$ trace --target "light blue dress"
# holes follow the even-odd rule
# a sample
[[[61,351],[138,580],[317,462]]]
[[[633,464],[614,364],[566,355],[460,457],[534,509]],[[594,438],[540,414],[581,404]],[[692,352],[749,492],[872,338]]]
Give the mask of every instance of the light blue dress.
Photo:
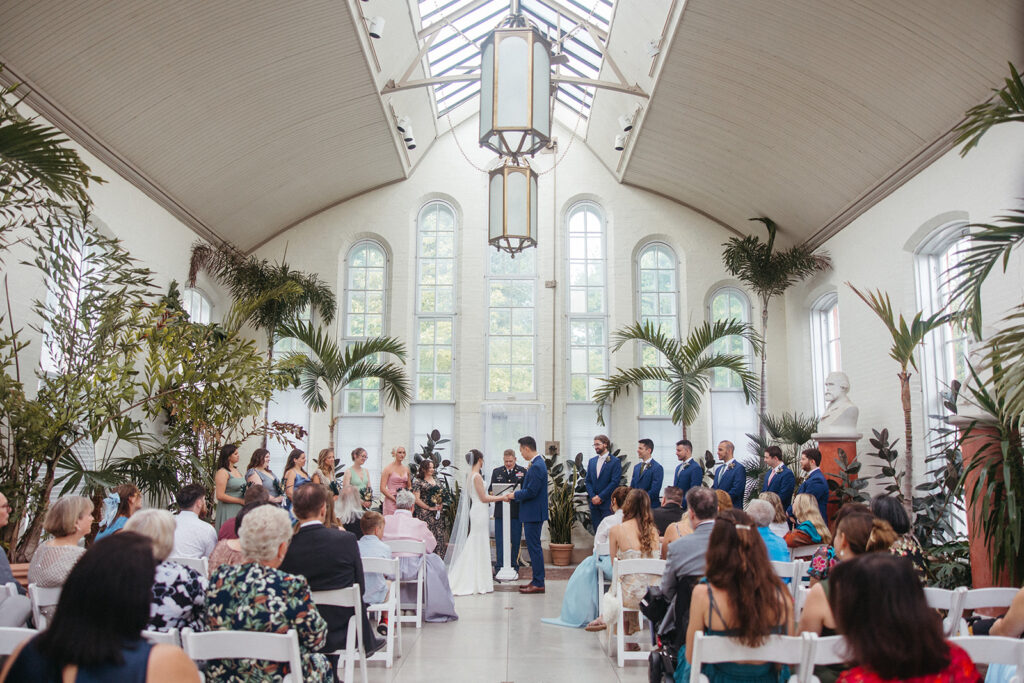
[[[96,541],[121,530],[127,522],[128,517],[118,516],[110,525],[96,535]]]
[[[292,490],[293,494],[295,490],[305,484],[310,482],[312,480],[304,476],[297,470],[293,483]],[[293,523],[297,520],[292,512],[292,502],[291,498],[286,496],[285,507]]]
[[[985,683],[1008,683],[1013,677],[1017,675],[1017,667],[1013,665],[1001,664],[990,664],[986,673]]]
[[[601,597],[598,593],[597,582],[597,572],[602,571],[606,579],[610,580],[612,571],[610,555],[591,555],[583,560],[574,571],[569,580],[564,595],[559,618],[543,618],[542,622],[553,625],[575,628],[582,628],[599,616]],[[606,541],[611,527],[622,522],[621,510],[603,519],[599,526],[594,539],[601,538]]]

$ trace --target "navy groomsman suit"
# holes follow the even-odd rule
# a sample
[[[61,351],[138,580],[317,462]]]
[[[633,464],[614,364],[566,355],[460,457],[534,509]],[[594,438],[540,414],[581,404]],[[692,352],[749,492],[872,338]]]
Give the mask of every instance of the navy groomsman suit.
[[[686,461],[681,463],[676,467],[673,485],[683,491],[684,500],[683,498],[682,508],[686,511],[687,507],[685,497],[686,493],[692,488],[701,486],[703,480],[704,472],[699,463],[691,456]]]
[[[641,462],[634,466],[630,487],[646,490],[650,498],[652,509],[660,507],[660,498],[664,475],[663,467],[652,457],[645,462]]]
[[[589,460],[585,480],[586,489],[590,506],[592,524],[595,530],[603,519],[611,514],[611,494],[618,485],[621,477],[621,463],[618,457],[606,452],[600,456],[595,456]],[[590,501],[595,496],[599,496],[601,500],[600,505],[595,505]],[[598,473],[598,463],[601,458],[605,458]]]
[[[765,475],[763,492],[775,492],[779,497],[784,510],[790,506],[794,490],[796,487],[795,475],[789,467],[783,464],[779,469],[770,471]]]
[[[743,506],[746,481],[746,474],[744,466],[734,458],[727,463],[722,463],[715,471],[712,488],[725,491],[731,498],[734,508],[742,510]]]
[[[817,500],[822,519],[828,524],[828,517],[827,510],[829,495],[829,490],[826,478],[820,468],[816,468],[804,479],[796,493],[801,494],[806,493],[814,496]],[[786,512],[792,513],[791,509]]]

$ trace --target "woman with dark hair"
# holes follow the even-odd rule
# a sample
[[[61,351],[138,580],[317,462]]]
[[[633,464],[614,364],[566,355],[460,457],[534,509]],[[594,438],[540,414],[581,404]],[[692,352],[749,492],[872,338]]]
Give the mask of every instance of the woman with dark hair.
[[[419,465],[417,472],[412,481],[411,489],[416,499],[416,505],[413,510],[413,516],[425,522],[437,541],[435,553],[444,558],[447,546],[447,541],[444,520],[442,515],[443,489],[435,477],[436,467],[432,459],[424,459]]]
[[[292,500],[293,491],[312,480],[303,468],[306,462],[306,455],[304,451],[296,448],[292,450],[287,458],[283,476],[284,480],[284,491],[286,498],[285,507],[291,516]]]
[[[840,683],[880,683],[887,680],[916,680],[955,683],[981,681],[979,672],[965,651],[944,639],[939,615],[929,607],[911,563],[888,553],[873,553],[838,564],[832,572],[829,605],[835,617],[837,631],[845,638],[849,660],[853,667],[839,676]]]
[[[200,680],[196,667],[180,648],[169,645],[153,645],[140,638],[150,616],[151,593],[156,567],[151,541],[142,535],[126,531],[96,543],[85,553],[68,575],[61,593],[57,610],[48,629],[17,648],[7,661],[0,681],[145,681],[150,683]]]
[[[104,499],[104,512],[103,529],[96,535],[96,541],[120,531],[131,516],[142,507],[142,497],[138,488],[132,484],[126,483],[114,488],[111,494]]]
[[[215,487],[216,511],[214,525],[218,532],[225,521],[236,516],[244,504],[243,491],[245,480],[236,466],[241,456],[237,446],[233,444],[227,444],[220,449],[217,469],[214,477]]]
[[[609,535],[609,545],[610,555],[618,559],[661,558],[661,549],[658,531],[653,518],[650,500],[647,492],[641,489],[631,489],[622,504],[623,522],[611,528]],[[660,582],[660,576],[641,574],[629,574],[620,579],[619,594],[606,593],[602,601],[601,616],[586,626],[587,631],[602,630],[615,620],[623,606],[635,610],[650,584]],[[639,626],[634,613],[628,613],[626,624],[627,633],[633,633]]]
[[[911,521],[904,505],[897,499],[891,496],[883,495],[877,495],[871,501],[871,511],[873,515],[889,523],[893,530],[899,537],[889,548],[890,553],[910,560],[918,574],[919,579],[924,586],[927,582],[926,566],[922,548],[911,528]]]
[[[279,505],[283,504],[285,499],[282,486],[279,479],[270,469],[270,451],[264,448],[256,448],[252,455],[245,474],[246,481],[252,485],[262,485],[270,497],[270,502]]]
[[[793,633],[793,603],[789,592],[776,574],[770,562],[765,545],[752,519],[744,511],[731,509],[720,512],[710,537],[706,559],[706,579],[693,588],[685,649],[677,667],[676,680],[688,680],[690,672],[690,656],[696,631],[702,631],[708,635],[725,635],[751,647],[759,646],[771,635]],[[712,682],[738,680],[771,683],[784,679],[772,663],[706,663],[700,672]]]

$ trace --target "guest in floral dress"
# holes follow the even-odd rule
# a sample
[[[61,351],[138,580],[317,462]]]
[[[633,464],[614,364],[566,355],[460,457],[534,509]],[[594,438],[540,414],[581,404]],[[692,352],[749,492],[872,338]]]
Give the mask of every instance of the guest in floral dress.
[[[878,495],[871,500],[871,511],[875,516],[888,522],[894,531],[900,537],[889,547],[889,552],[895,555],[907,558],[911,561],[923,586],[927,584],[927,575],[923,550],[912,530],[909,516],[904,506],[894,497],[883,495]]]
[[[93,503],[87,498],[80,496],[67,496],[59,499],[48,509],[44,522],[44,530],[55,537],[37,547],[28,570],[28,581],[44,588],[62,587],[69,573],[86,550],[77,544],[89,531],[92,524]],[[43,616],[48,620],[52,619],[56,605],[40,607]]]
[[[247,514],[240,529],[240,541],[246,560],[242,565],[223,565],[214,572],[207,595],[206,625],[208,630],[244,630],[285,634],[290,628],[297,631],[301,654],[303,680],[314,683],[331,681],[332,672],[326,656],[318,652],[326,642],[327,624],[312,601],[309,587],[305,578],[283,572],[278,569],[285,555],[292,536],[291,524],[286,511],[271,505],[263,505]],[[204,671],[208,680],[225,681],[278,680],[287,673],[288,664],[255,659],[209,660]]]
[[[442,512],[443,490],[435,477],[435,466],[433,460],[424,460],[419,466],[417,473],[413,479],[411,489],[417,501],[413,511],[414,517],[425,522],[431,532],[437,540],[437,546],[434,552],[442,557],[446,556],[447,536]]]
[[[149,622],[146,628],[159,631],[188,628],[195,630],[204,630],[203,612],[208,579],[192,568],[167,560],[173,548],[176,523],[174,516],[166,510],[148,509],[139,512],[132,517],[125,526],[125,530],[134,532],[152,539],[154,557],[157,562]]]

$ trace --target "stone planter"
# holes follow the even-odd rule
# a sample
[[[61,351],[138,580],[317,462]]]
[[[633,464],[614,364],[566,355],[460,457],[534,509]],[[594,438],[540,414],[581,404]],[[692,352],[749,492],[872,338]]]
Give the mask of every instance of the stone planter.
[[[551,563],[555,566],[569,566],[572,560],[573,544],[566,544],[550,543],[549,547],[551,558]]]

